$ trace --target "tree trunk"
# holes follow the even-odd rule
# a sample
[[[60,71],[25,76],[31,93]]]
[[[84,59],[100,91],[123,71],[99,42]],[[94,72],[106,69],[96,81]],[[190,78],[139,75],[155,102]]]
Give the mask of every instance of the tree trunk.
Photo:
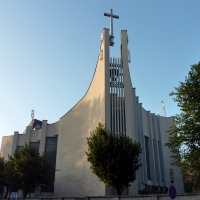
[[[121,189],[117,188],[117,192],[119,196],[123,193],[122,192]]]
[[[23,199],[25,199],[27,195],[27,192],[25,191],[23,191]]]
[[[6,193],[4,197],[4,198],[8,198],[7,197],[9,191],[9,188],[10,187],[6,186]]]

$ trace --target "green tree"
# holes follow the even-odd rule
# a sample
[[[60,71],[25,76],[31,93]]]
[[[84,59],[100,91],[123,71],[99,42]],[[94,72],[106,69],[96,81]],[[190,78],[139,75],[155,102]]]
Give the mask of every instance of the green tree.
[[[123,134],[116,134],[112,133],[107,129],[105,125],[99,123],[97,128],[91,132],[91,137],[87,138],[88,150],[86,153],[87,159],[91,164],[91,168],[93,173],[98,177],[100,181],[102,181],[109,187],[115,188],[120,196],[124,189],[131,185],[129,184],[135,181],[136,177],[137,170],[141,167],[139,156],[141,152],[141,148],[139,143],[133,142],[132,139]]]
[[[12,164],[9,159],[8,161],[3,158],[5,157],[0,157],[0,182],[2,192],[1,190],[2,193],[3,191],[4,186],[6,188],[6,192],[4,198],[8,198],[7,197],[9,190],[16,190],[17,186],[16,184],[17,184],[18,177]]]
[[[176,90],[170,93],[171,96],[175,96],[174,100],[180,108],[181,112],[174,117],[174,124],[169,131],[170,136],[169,140],[166,144],[169,148],[172,154],[173,164],[180,166],[184,175],[190,175],[190,177],[193,182],[195,191],[199,190],[200,182],[200,63],[192,65],[187,77],[186,77],[184,82],[180,82],[180,85],[174,89]]]
[[[198,192],[199,188],[197,187],[199,187],[199,183],[197,182],[199,182],[198,178],[199,180],[199,175],[194,172],[193,169],[190,169],[189,165],[183,161],[182,165],[181,163],[182,175],[183,173],[184,188],[186,193],[192,193],[196,191]],[[198,171],[197,172],[198,174]]]
[[[1,157],[0,155],[0,194],[2,194],[3,190],[4,185],[5,187],[5,177],[4,173],[5,165],[5,161],[4,157]]]
[[[7,183],[14,188],[21,189],[24,197],[30,192],[32,188],[39,188],[48,184],[50,180],[50,177],[48,167],[45,163],[45,156],[44,154],[40,155],[36,148],[30,145],[25,144],[24,148],[16,150],[13,157],[10,156],[9,159],[8,164],[9,162],[8,172],[12,170],[9,168],[13,168],[13,173],[10,177],[7,173]]]
[[[6,188],[6,192],[4,198],[7,198],[8,193],[12,191],[17,191],[20,186],[19,180],[19,176],[16,171],[14,167],[13,163],[10,159],[5,161],[4,176],[5,177],[4,181],[4,185]]]

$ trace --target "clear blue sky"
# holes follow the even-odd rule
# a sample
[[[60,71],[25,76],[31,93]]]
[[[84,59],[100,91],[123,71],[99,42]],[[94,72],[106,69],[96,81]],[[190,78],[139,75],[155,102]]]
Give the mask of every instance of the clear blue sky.
[[[120,57],[120,30],[127,30],[129,37],[129,46],[132,61],[129,66],[131,74],[132,82],[140,101],[145,109],[157,114],[161,114],[161,99],[165,102],[167,116],[175,115],[179,110],[169,94],[187,75],[191,65],[200,61],[200,0],[170,0],[166,1],[162,0],[135,0],[125,1],[103,0],[99,1],[89,0],[46,0],[12,1],[0,0],[0,145],[2,136],[11,135],[16,131],[23,132],[31,120],[31,110],[35,108],[35,119],[46,120],[50,123],[54,123],[79,101],[86,92],[92,78],[97,61],[100,43],[100,36],[103,28],[109,28],[109,18],[103,16],[103,12],[109,12],[112,7],[114,14],[119,15],[120,19],[114,19],[115,46],[111,50],[111,57]]]

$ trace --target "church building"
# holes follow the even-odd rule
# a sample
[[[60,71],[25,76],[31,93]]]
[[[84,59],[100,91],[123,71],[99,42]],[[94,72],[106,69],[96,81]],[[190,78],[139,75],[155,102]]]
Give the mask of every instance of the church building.
[[[136,95],[136,91],[132,84],[129,70],[130,54],[128,48],[128,34],[126,30],[121,30],[121,45],[119,46],[121,54],[121,58],[112,58],[110,54],[110,47],[114,45],[114,38],[112,30],[112,19],[119,17],[112,14],[112,9],[110,14],[104,15],[111,17],[111,29],[103,29],[100,38],[100,47],[97,56],[97,62],[93,77],[87,91],[80,101],[73,106],[65,115],[60,117],[60,120],[50,125],[47,120],[39,120],[33,119],[26,129],[23,133],[14,132],[14,135],[2,137],[1,156],[8,158],[8,154],[12,156],[17,148],[23,148],[24,143],[30,144],[35,146],[42,155],[43,151],[47,157],[47,162],[51,167],[51,174],[53,175],[52,184],[47,189],[35,190],[31,197],[43,197],[47,196],[62,197],[105,196],[116,195],[116,190],[106,187],[104,183],[99,181],[90,168],[90,164],[86,158],[85,152],[88,149],[86,137],[89,137],[91,131],[95,130],[99,122],[105,123],[110,130],[117,133],[121,132],[125,134],[141,144],[142,150],[140,157],[142,166],[138,171],[136,181],[122,193],[125,195],[135,195],[153,193],[168,193],[168,188],[171,184],[170,169],[174,174],[174,185],[179,193],[184,193],[183,180],[180,168],[171,165],[170,150],[164,145],[168,140],[169,135],[166,131],[173,125],[173,117],[164,117],[151,113],[143,108]]]

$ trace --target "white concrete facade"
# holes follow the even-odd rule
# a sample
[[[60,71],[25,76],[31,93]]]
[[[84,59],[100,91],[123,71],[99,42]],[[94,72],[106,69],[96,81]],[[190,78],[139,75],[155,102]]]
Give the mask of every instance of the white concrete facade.
[[[109,42],[109,29],[104,29],[101,35],[101,39],[99,53],[96,67],[92,81],[84,97],[72,108],[54,124],[48,124],[47,120],[43,120],[41,128],[37,130],[33,130],[34,125],[31,123],[23,134],[16,132],[11,136],[6,136],[2,138],[1,155],[7,158],[8,154],[12,155],[17,148],[24,145],[24,143],[39,142],[39,153],[45,152],[46,138],[53,137],[57,137],[57,147],[55,173],[54,189],[54,193],[42,194],[38,190],[34,196],[55,196],[53,197],[68,196],[72,197],[79,196],[103,196],[115,194],[115,191],[106,187],[104,183],[98,181],[98,179],[92,172],[89,164],[86,159],[85,152],[87,149],[87,142],[86,137],[95,129],[99,122],[106,123],[108,128],[117,132],[122,132],[140,143],[143,150],[141,156],[142,168],[138,171],[137,180],[123,193],[129,195],[135,195],[139,193],[164,191],[170,184],[170,169],[174,169],[174,184],[177,188],[178,193],[184,193],[182,176],[178,167],[171,165],[170,151],[164,145],[168,140],[168,133],[166,132],[173,123],[173,117],[161,117],[146,111],[139,102],[139,98],[135,95],[135,90],[132,86],[129,70],[128,45],[128,40],[127,31],[121,31],[121,58],[117,59],[110,59]]]

